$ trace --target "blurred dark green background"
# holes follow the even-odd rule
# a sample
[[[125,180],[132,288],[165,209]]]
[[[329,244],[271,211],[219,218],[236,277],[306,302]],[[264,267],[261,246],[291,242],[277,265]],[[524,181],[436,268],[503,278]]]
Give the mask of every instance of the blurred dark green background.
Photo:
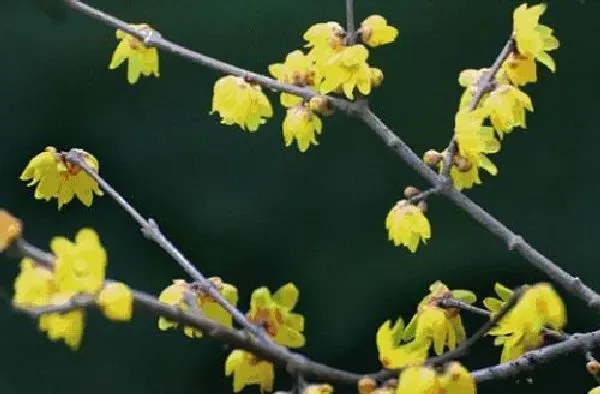
[[[262,284],[274,288],[293,280],[302,291],[298,310],[306,315],[307,355],[321,361],[362,373],[379,369],[374,341],[375,329],[386,319],[401,315],[408,319],[430,283],[438,278],[454,288],[473,288],[481,298],[492,293],[494,280],[513,286],[545,278],[450,203],[436,197],[429,204],[434,238],[414,256],[387,243],[383,219],[406,185],[427,186],[368,129],[339,115],[326,119],[320,145],[304,154],[283,147],[280,128],[283,112],[273,94],[276,115],[254,135],[221,125],[216,116],[209,116],[213,83],[219,74],[167,54],[161,54],[161,77],[127,85],[124,68],[109,72],[108,64],[116,42],[113,29],[63,8],[56,0],[0,0],[0,188],[0,204],[24,219],[27,239],[44,247],[55,234],[72,236],[81,226],[95,227],[109,252],[109,276],[156,294],[172,280],[185,275],[160,249],[144,239],[133,222],[108,198],[99,198],[90,210],[75,201],[58,213],[55,203],[40,203],[17,177],[29,159],[48,145],[85,148],[101,159],[101,173],[143,213],[156,219],[165,232],[206,275],[217,275],[238,286],[245,309],[251,291]],[[509,135],[501,153],[494,157],[501,171],[496,179],[484,178],[485,186],[468,192],[478,202],[568,270],[600,290],[597,231],[600,191],[596,186],[599,94],[598,48],[600,5],[596,0],[553,1],[542,21],[555,28],[562,47],[556,52],[557,75],[540,68],[538,85],[527,87],[537,110],[528,117],[528,131]],[[227,348],[209,339],[191,341],[178,332],[159,333],[154,318],[140,312],[131,324],[114,324],[91,312],[81,350],[75,353],[39,334],[33,321],[11,311],[8,301],[18,264],[3,259],[0,272],[5,297],[0,312],[0,393],[168,393],[231,392],[231,381],[222,374]],[[515,2],[492,0],[429,0],[407,1],[356,0],[357,21],[379,12],[401,31],[397,44],[373,50],[370,61],[385,71],[385,82],[372,96],[372,108],[420,154],[430,148],[442,148],[448,142],[460,91],[456,81],[460,69],[489,66],[508,36]],[[116,1],[104,0],[93,4],[130,22],[148,22],[166,37],[204,53],[259,72],[302,45],[302,32],[315,21],[344,20],[343,0]],[[481,393],[550,392],[568,381],[571,392],[585,393],[594,383],[585,373],[583,358],[577,354],[539,369],[532,384],[508,382],[481,385]],[[598,328],[600,320],[569,296],[570,332]],[[496,363],[500,352],[486,339],[465,362],[472,369]],[[277,389],[289,388],[284,372],[277,373]],[[471,316],[465,320],[471,332],[483,321]]]

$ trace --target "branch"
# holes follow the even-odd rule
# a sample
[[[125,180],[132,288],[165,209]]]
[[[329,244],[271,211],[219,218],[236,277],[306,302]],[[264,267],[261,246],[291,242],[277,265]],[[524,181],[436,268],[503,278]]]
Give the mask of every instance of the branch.
[[[355,43],[356,35],[354,20],[354,0],[345,0],[346,12],[346,45],[352,45]]]
[[[280,82],[261,74],[255,73],[208,56],[167,40],[158,32],[154,30],[143,30],[137,29],[128,23],[80,1],[76,0],[63,0],[67,6],[81,13],[112,27],[126,32],[142,40],[145,45],[154,47],[181,57],[224,74],[239,76],[248,81],[269,89],[293,94],[308,100],[313,97],[319,96],[324,97],[331,106],[341,111],[347,112],[352,110],[353,103],[343,99],[322,95],[306,87],[300,87]]]
[[[480,78],[477,82],[476,90],[468,106],[468,111],[473,111],[478,105],[485,93],[489,92],[494,87],[494,79],[502,64],[508,57],[515,47],[513,35],[512,34],[495,60],[493,64]],[[445,152],[447,152],[443,160],[442,175],[445,178],[449,178],[450,171],[453,164],[453,160],[456,152],[456,141],[453,135]]]
[[[548,363],[558,357],[578,351],[586,350],[600,345],[600,330],[582,334],[572,334],[569,338],[562,342],[547,346],[536,350],[530,351],[518,358],[508,362],[485,368],[473,371],[472,375],[478,383],[494,380],[507,379],[518,375],[523,372],[527,372],[532,370],[540,364]]]
[[[263,341],[268,343],[272,343],[260,328],[252,323],[235,307],[227,301],[213,284],[202,275],[194,266],[164,235],[157,224],[153,219],[146,219],[130,204],[105,180],[92,168],[86,162],[81,155],[80,150],[72,149],[71,151],[62,153],[64,159],[78,166],[97,182],[101,188],[115,200],[141,227],[142,233],[148,238],[155,242],[173,258],[200,287],[202,291],[206,293],[228,312],[232,315],[233,319],[244,328],[255,335]]]

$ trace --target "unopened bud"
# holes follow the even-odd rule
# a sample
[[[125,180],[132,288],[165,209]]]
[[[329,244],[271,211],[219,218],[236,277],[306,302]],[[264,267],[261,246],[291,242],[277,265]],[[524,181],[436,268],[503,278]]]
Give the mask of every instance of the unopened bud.
[[[325,97],[319,96],[314,96],[316,97],[312,97],[309,101],[309,107],[311,111],[320,113],[321,114],[326,115],[330,115],[334,112],[333,111],[330,107],[329,108],[328,101]]]
[[[421,200],[417,203],[417,207],[424,213],[426,212],[427,208],[427,204],[425,200]]]
[[[472,163],[467,159],[457,154],[453,157],[453,162],[457,169],[461,172],[466,172],[470,171],[472,167]]]
[[[384,387],[395,388],[397,387],[398,383],[398,379],[390,379],[384,382]]]
[[[369,394],[373,392],[377,388],[377,384],[375,380],[369,377],[364,377],[359,380],[358,385],[358,390],[360,394]]]
[[[381,70],[377,68],[370,68],[370,78],[371,84],[373,87],[377,87],[381,85],[383,81],[384,77],[382,70]]]
[[[437,150],[428,150],[423,156],[423,160],[425,164],[431,167],[438,165],[438,164],[443,158],[441,153],[436,151]]]
[[[333,388],[331,385],[327,384],[311,384],[313,385],[309,385],[304,389],[303,394],[329,394],[333,393]]]
[[[419,194],[420,192],[420,190],[413,186],[407,186],[404,190],[404,196],[409,199],[414,196]]]
[[[596,360],[592,360],[586,363],[586,370],[592,375],[596,375],[600,373],[600,363]]]
[[[2,252],[12,244],[15,240],[21,236],[22,232],[22,225],[20,220],[16,218],[6,210],[0,210],[0,252]]]

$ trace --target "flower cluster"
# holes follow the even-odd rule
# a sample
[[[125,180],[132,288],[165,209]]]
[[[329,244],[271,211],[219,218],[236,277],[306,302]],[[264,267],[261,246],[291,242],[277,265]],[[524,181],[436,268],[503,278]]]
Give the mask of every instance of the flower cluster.
[[[36,308],[68,304],[73,297],[84,295],[92,295],[103,312],[110,320],[126,321],[131,319],[133,297],[128,287],[121,283],[105,282],[106,253],[100,242],[97,234],[92,229],[82,229],[77,234],[74,242],[62,237],[54,237],[51,243],[51,250],[56,257],[53,267],[44,266],[29,258],[24,258],[21,262],[21,270],[14,283],[15,292],[13,300],[14,304],[22,308]],[[46,332],[49,338],[54,341],[61,339],[72,349],[78,349],[82,339],[84,324],[84,309],[76,308],[64,313],[45,313],[39,319],[39,330]]]
[[[94,194],[103,195],[96,181],[78,166],[65,160],[64,156],[53,147],[47,147],[45,151],[35,156],[28,164],[19,178],[24,181],[30,180],[28,186],[35,186],[34,198],[48,201],[53,198],[57,198],[59,210],[76,196],[85,206],[91,206]],[[92,170],[99,172],[99,162],[93,155],[82,150],[78,150],[78,153]]]
[[[457,189],[468,189],[481,182],[479,168],[493,175],[497,175],[497,168],[486,155],[500,151],[500,140],[517,127],[526,128],[526,111],[533,111],[533,105],[530,97],[520,89],[525,84],[537,81],[536,60],[547,66],[551,71],[555,72],[555,63],[547,52],[558,48],[559,42],[553,34],[553,30],[547,26],[539,24],[539,19],[547,7],[541,3],[528,8],[526,4],[522,4],[513,13],[513,34],[510,44],[512,49],[498,69],[468,69],[461,72],[458,79],[459,85],[465,89],[461,97],[458,111],[455,117],[454,140],[457,146],[449,175]],[[448,153],[431,151],[424,158],[425,163],[443,172],[442,160]],[[481,96],[475,97],[476,93],[482,92]]]
[[[509,361],[518,357],[530,350],[540,347],[543,342],[543,329],[547,327],[556,330],[560,330],[566,325],[566,310],[563,302],[552,286],[546,283],[540,283],[527,288],[517,303],[500,321],[496,327],[489,331],[490,335],[495,336],[495,344],[503,346],[501,357],[501,362]],[[488,297],[484,299],[484,304],[493,317],[512,296],[513,291],[498,283],[495,286],[495,291],[499,298]]]
[[[395,246],[404,245],[410,252],[415,253],[421,240],[424,244],[431,236],[431,229],[429,221],[424,214],[425,208],[424,204],[415,205],[406,200],[399,200],[388,213],[385,222],[386,228],[388,231],[388,239],[393,242]]]
[[[467,369],[457,362],[450,362],[441,373],[431,368],[423,366],[412,366],[407,368],[402,371],[395,394],[444,394],[448,393],[465,394],[475,394],[477,391],[475,381]]]
[[[385,321],[378,331],[376,338],[380,361],[384,367],[394,369],[426,360],[432,345],[436,354],[441,355],[445,347],[452,350],[467,337],[458,309],[445,309],[438,306],[439,302],[444,299],[451,298],[470,304],[476,301],[475,294],[467,290],[451,290],[438,280],[429,287],[430,293],[419,303],[417,312],[406,327],[400,318],[392,327],[390,321]]]

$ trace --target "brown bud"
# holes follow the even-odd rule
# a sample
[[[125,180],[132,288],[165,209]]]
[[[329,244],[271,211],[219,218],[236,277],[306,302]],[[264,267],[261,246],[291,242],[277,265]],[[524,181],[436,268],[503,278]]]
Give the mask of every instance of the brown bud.
[[[407,186],[404,190],[404,195],[406,198],[410,198],[420,193],[420,190],[413,186]]]
[[[8,211],[1,209],[0,212],[0,252],[2,252],[14,242],[18,238],[22,235],[22,224],[20,220],[11,215]]]
[[[360,394],[368,394],[373,392],[377,388],[377,384],[375,380],[369,377],[364,377],[359,380],[358,385],[358,390]]]
[[[425,200],[421,200],[417,203],[417,206],[422,212],[426,212],[427,208],[427,204]]]
[[[425,164],[431,167],[437,166],[439,162],[443,159],[442,154],[434,150],[428,150],[423,156],[423,160]]]
[[[600,363],[596,360],[592,360],[586,363],[586,368],[589,374],[590,373],[592,375],[596,375],[600,373]]]
[[[471,162],[467,159],[457,154],[453,157],[453,162],[459,171],[463,172],[467,172],[471,170],[472,166]]]
[[[333,388],[331,385],[327,384],[313,384],[306,386],[305,390],[304,388],[303,394],[329,394],[333,393]]]
[[[319,96],[314,96],[316,97],[312,97],[309,101],[309,107],[311,111],[320,113],[321,114],[326,115],[330,115],[334,112],[333,111],[330,107],[329,108],[328,101],[325,97]]]
[[[393,388],[397,387],[398,383],[398,380],[396,379],[390,379],[384,382],[384,386],[387,387]]]

